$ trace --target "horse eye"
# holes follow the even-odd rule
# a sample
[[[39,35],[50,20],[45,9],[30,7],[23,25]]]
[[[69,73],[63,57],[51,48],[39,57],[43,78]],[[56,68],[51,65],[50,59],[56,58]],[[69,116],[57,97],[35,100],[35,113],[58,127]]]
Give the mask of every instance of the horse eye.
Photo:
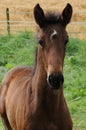
[[[44,46],[44,42],[41,38],[38,42],[43,48]]]
[[[51,36],[51,39],[56,39],[57,38],[57,34],[55,34]]]
[[[69,39],[68,39],[66,40],[65,41],[64,47],[66,50],[66,46],[69,41]]]
[[[69,39],[68,39],[66,40],[65,41],[65,46],[69,41]]]

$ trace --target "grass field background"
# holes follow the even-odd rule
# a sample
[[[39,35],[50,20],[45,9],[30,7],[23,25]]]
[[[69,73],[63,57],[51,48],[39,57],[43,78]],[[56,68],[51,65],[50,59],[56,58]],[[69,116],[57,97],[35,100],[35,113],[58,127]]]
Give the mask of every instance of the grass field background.
[[[74,126],[74,130],[86,130],[86,41],[83,41],[78,39],[70,38],[70,40],[67,46],[66,55],[64,65],[64,74],[65,78],[64,89],[65,96],[70,110]],[[0,36],[0,83],[4,75],[7,71],[13,67],[23,65],[27,66],[27,65],[31,66],[34,65],[35,49],[37,45],[34,35],[32,32],[30,32],[24,31],[26,32],[22,32],[19,34],[8,36]],[[2,124],[0,120],[0,130],[4,130]]]

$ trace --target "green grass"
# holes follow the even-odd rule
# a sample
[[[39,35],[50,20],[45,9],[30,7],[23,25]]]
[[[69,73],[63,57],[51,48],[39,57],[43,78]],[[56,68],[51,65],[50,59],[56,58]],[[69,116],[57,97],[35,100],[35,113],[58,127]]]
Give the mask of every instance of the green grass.
[[[64,73],[65,79],[64,90],[66,99],[70,110],[73,121],[74,126],[74,130],[86,130],[86,41],[82,41],[78,39],[76,39],[70,38],[70,41],[67,46],[66,55],[64,65]],[[34,64],[35,50],[35,49],[37,45],[35,38],[31,32],[23,32],[18,35],[6,36],[0,36],[0,81],[1,81],[5,73],[10,69],[15,66],[24,65],[32,65]],[[3,129],[1,122],[0,123],[0,130],[4,130]]]
[[[24,65],[28,66],[26,65],[33,65],[34,61],[34,57],[35,47],[37,44],[33,44],[35,43],[35,38],[31,32],[27,33],[29,32],[24,32],[22,33],[18,34],[20,35],[9,36],[11,37],[7,36],[1,36],[0,39],[0,82],[5,72],[12,68],[12,67],[22,65],[22,66]]]
[[[82,41],[78,39],[70,39],[70,41],[67,47],[67,51],[65,59],[64,73],[65,75],[65,95],[68,102],[68,103],[71,113],[74,124],[74,128],[77,130],[86,130],[86,41]]]

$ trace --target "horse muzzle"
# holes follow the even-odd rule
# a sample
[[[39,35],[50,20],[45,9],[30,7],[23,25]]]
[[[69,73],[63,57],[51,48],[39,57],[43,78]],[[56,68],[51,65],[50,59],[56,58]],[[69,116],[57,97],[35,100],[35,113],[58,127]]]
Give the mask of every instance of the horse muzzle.
[[[47,79],[49,86],[53,89],[58,89],[63,85],[64,81],[64,79],[63,74],[59,73],[57,74],[50,74]]]

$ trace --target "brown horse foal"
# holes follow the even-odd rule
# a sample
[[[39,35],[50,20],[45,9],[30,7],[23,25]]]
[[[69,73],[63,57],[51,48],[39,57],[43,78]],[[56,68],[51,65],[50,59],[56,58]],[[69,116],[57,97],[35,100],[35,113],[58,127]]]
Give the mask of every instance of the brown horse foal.
[[[66,30],[65,31],[66,26],[70,21],[72,14],[72,6],[69,4],[65,7],[62,13],[63,14],[57,15],[54,13],[46,13],[46,15],[38,3],[34,9],[34,15],[36,23],[39,25],[38,36],[38,45],[36,59],[36,66],[34,67],[18,67],[14,68],[7,73],[4,78],[0,89],[0,113],[3,123],[5,130],[72,130],[72,123],[69,111],[64,97],[63,90],[64,77],[63,74],[63,68],[65,53],[66,45],[68,41],[68,36]]]

